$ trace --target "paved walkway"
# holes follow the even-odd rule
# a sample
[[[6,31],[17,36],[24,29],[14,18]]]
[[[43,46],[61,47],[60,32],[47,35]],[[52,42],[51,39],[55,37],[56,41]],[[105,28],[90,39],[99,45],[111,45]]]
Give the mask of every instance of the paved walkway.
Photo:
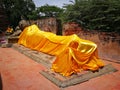
[[[55,85],[50,81],[42,76],[39,72],[44,69],[45,69],[45,67],[38,63],[34,61],[22,54],[15,50],[11,48],[0,48],[0,70],[2,81],[3,86],[3,90],[120,90],[120,64],[115,63],[111,62],[105,61],[106,64],[110,63],[119,71],[112,73],[108,74],[91,79],[89,81],[79,84],[72,86],[70,86],[66,88],[60,88]]]

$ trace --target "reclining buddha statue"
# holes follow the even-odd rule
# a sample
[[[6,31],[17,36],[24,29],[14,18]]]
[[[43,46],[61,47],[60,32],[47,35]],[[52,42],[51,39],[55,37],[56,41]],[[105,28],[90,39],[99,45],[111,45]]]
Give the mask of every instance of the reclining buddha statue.
[[[74,34],[67,36],[62,36],[54,34],[55,33],[47,32],[43,31],[38,28],[37,25],[32,25],[27,27],[26,27],[20,35],[19,37],[18,44],[20,44],[28,48],[42,52],[46,53],[47,54],[56,56],[56,58],[52,64],[51,69],[52,70],[61,74],[64,76],[69,76],[75,73],[81,72],[83,70],[90,70],[94,71],[99,69],[99,68],[104,66],[104,64],[101,59],[100,59],[98,55],[97,46],[94,42],[87,40],[82,39],[80,38],[75,34]]]

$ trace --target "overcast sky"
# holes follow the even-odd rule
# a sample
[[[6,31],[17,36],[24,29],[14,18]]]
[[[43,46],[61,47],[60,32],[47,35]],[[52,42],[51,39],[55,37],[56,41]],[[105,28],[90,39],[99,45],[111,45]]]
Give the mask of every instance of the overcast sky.
[[[71,0],[33,0],[34,4],[35,2],[36,7],[38,7],[42,6],[46,4],[50,5],[54,5],[58,7],[61,7],[61,9],[64,4],[68,4],[72,2],[68,2]],[[74,0],[72,0],[72,1],[73,1]]]

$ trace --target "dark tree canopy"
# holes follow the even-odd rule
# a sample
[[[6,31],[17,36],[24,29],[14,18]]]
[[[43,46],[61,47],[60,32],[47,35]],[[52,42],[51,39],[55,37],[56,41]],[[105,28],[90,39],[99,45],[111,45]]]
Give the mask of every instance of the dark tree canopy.
[[[64,22],[68,22],[73,21],[77,22],[88,29],[95,30],[106,31],[110,32],[108,31],[113,31],[120,32],[120,24],[119,26],[120,22],[120,0],[73,0],[75,1],[70,1],[73,3],[64,6],[65,10],[61,18]]]
[[[13,24],[14,27],[19,24],[17,23],[22,19],[20,18],[29,19],[29,15],[31,15],[33,11],[34,9],[35,11],[35,5],[33,1],[31,0],[2,0],[2,4],[9,18],[9,20],[12,26]]]
[[[65,4],[63,8],[60,8],[56,6],[51,6],[47,4],[43,6],[36,8],[34,2],[31,0],[2,0],[2,5],[4,8],[9,18],[8,18],[11,24],[15,27],[21,19],[22,18],[29,20],[34,19],[34,20],[37,19],[47,17],[55,17],[61,19],[63,23],[66,22],[76,22],[80,24],[84,27],[91,30],[95,30],[106,31],[108,32],[113,31],[120,32],[120,25],[119,27],[120,21],[120,0],[70,0],[71,4]]]
[[[60,8],[56,6],[51,6],[47,4],[38,8],[37,9],[41,17],[58,17],[59,16],[62,11],[63,13],[63,9]]]

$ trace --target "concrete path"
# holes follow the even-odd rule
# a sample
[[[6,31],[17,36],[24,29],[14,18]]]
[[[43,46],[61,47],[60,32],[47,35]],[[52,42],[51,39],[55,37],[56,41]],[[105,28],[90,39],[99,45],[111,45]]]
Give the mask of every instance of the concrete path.
[[[0,72],[2,80],[3,90],[120,90],[120,64],[111,62],[105,61],[106,64],[110,63],[119,71],[112,73],[108,74],[95,78],[89,80],[89,81],[79,84],[72,86],[71,86],[64,88],[60,88],[58,87],[50,81],[42,76],[39,72],[44,69],[45,69],[45,67],[38,63],[34,61],[22,54],[15,50],[11,48],[0,48]]]

